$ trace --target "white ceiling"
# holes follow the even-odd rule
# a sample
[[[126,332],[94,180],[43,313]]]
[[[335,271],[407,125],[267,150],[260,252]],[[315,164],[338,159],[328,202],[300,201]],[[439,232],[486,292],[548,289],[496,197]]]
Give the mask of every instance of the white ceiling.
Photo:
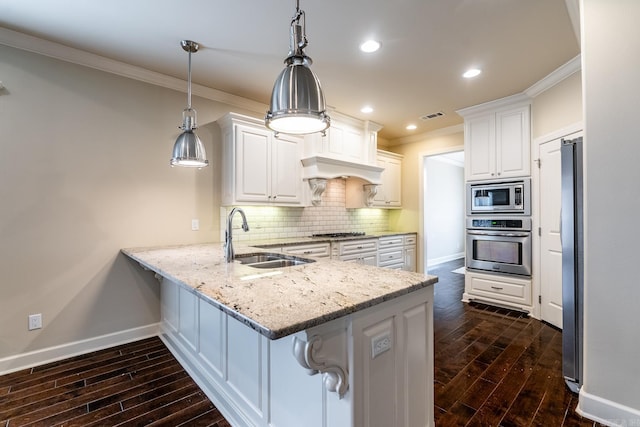
[[[384,126],[379,136],[390,140],[449,126],[463,122],[454,110],[522,92],[579,54],[579,44],[564,0],[302,0],[299,7],[305,11],[309,44],[305,52],[314,59],[312,68],[321,81],[328,104],[340,112],[363,119],[370,119]],[[193,56],[193,82],[263,103],[266,109],[272,86],[288,51],[290,19],[295,10],[295,0],[191,0],[187,2],[175,0],[0,0],[0,26],[186,80],[187,55],[179,45],[181,39],[190,39],[201,43],[201,50]],[[360,42],[369,37],[382,41],[382,49],[374,54],[363,54],[357,49]],[[461,79],[461,74],[471,65],[483,69],[483,74],[472,80]],[[438,111],[444,112],[445,116],[423,122],[419,117]],[[374,112],[366,116],[358,110],[365,104],[373,106]],[[409,132],[403,128],[409,123],[417,123],[418,129]]]

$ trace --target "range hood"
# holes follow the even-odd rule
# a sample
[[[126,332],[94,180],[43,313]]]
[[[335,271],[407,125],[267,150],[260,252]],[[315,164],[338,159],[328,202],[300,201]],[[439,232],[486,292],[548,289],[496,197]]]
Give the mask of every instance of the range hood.
[[[312,192],[312,201],[313,205],[319,205],[321,196],[325,189],[327,180],[337,178],[357,178],[366,182],[367,184],[363,186],[363,191],[370,193],[371,200],[376,193],[377,188],[382,182],[382,173],[384,168],[374,165],[352,162],[334,158],[321,156],[312,156],[301,160],[303,167],[303,178],[308,181]]]

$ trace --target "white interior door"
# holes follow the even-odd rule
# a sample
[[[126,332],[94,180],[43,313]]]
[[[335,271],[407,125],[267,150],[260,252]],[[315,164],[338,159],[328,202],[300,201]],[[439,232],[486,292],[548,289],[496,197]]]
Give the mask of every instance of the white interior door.
[[[562,329],[562,249],[560,237],[561,182],[561,156],[560,151],[561,143],[560,138],[540,145],[539,149],[540,169],[539,190],[540,228],[541,226],[540,256],[541,319]]]

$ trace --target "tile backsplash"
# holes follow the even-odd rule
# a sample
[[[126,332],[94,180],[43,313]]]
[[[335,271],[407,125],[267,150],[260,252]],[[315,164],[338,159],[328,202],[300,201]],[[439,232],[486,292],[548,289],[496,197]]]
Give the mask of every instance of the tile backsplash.
[[[363,232],[370,233],[388,230],[388,210],[375,208],[346,209],[345,202],[346,181],[342,179],[333,179],[328,181],[326,189],[322,196],[322,205],[302,208],[286,207],[254,206],[241,206],[247,217],[250,228],[250,232],[243,232],[239,230],[241,223],[240,215],[234,215],[233,232],[234,241],[256,240],[278,238],[307,237],[315,233],[342,232]],[[225,222],[231,207],[222,207],[221,212],[221,223]],[[221,224],[221,241],[224,241],[224,230],[226,226]]]

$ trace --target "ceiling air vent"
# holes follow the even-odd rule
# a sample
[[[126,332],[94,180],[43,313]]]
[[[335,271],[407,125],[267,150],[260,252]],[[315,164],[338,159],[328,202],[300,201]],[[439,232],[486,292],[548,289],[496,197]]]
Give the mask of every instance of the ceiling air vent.
[[[441,111],[437,112],[425,115],[420,117],[421,120],[429,120],[437,118],[442,116],[445,114]]]

